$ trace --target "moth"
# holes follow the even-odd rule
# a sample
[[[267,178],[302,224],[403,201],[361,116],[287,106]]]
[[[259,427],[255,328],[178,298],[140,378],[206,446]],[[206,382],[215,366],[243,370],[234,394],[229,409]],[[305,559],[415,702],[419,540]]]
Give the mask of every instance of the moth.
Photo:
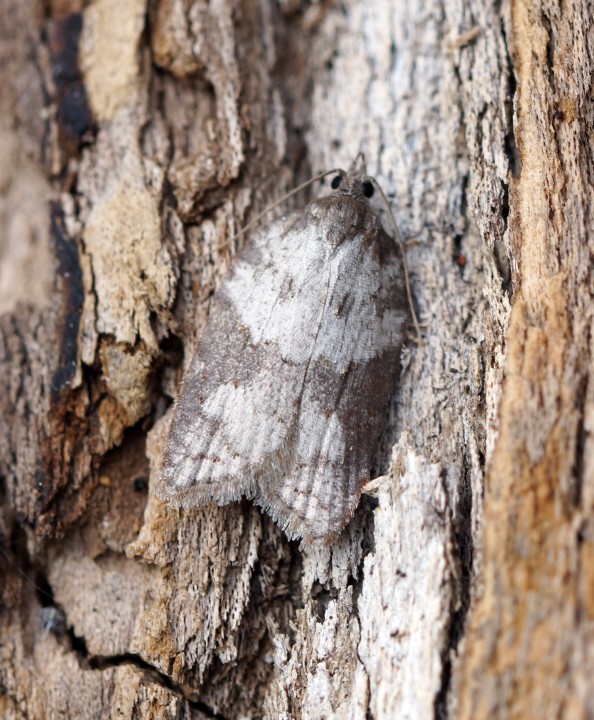
[[[331,184],[332,193],[254,233],[220,289],[188,369],[173,414],[158,481],[158,495],[171,504],[190,508],[213,501],[222,506],[245,496],[268,512],[291,539],[303,538],[302,544],[331,543],[346,525],[358,503],[363,485],[368,481],[391,393],[395,387],[400,355],[410,316],[401,251],[397,243],[387,235],[369,202],[377,183],[366,174],[364,161],[357,159],[348,172],[337,170]]]

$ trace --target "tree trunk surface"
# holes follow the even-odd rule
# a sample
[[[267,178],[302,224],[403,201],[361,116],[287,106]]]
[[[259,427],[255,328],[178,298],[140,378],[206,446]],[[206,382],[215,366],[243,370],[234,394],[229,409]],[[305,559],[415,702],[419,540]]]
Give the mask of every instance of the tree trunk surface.
[[[593,117],[594,9],[589,2],[358,2],[354,0],[126,0],[3,0],[0,12],[0,429],[0,718],[40,718],[594,718],[594,432]],[[171,406],[216,292],[245,240],[238,230],[282,195],[321,170],[348,166],[360,150],[388,198],[406,242],[414,302],[422,324],[423,343],[408,342],[374,472],[388,475],[373,498],[365,496],[347,528],[330,548],[302,550],[250,502],[179,511],[157,499],[154,488]],[[283,202],[283,213],[324,191],[315,186]]]

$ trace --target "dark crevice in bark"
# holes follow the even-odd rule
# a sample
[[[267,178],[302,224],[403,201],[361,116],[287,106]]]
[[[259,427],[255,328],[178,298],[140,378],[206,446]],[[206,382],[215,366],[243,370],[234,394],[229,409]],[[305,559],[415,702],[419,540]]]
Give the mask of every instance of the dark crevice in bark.
[[[338,591],[326,587],[316,580],[313,584],[310,591],[310,596],[312,608],[318,621],[322,623],[324,622],[327,610],[330,603],[338,598]]]
[[[447,646],[443,650],[441,685],[434,702],[434,720],[448,720],[448,700],[451,687],[452,669],[452,660],[465,631],[466,620],[470,606],[474,551],[471,522],[472,516],[472,469],[465,459],[461,472],[458,494],[458,502],[456,514],[453,520],[453,547],[458,567],[457,577],[452,580],[457,582],[457,592],[453,592],[450,609]]]
[[[586,428],[586,407],[588,395],[587,389],[588,383],[588,378],[585,374],[580,381],[580,389],[576,396],[576,407],[579,420],[573,467],[572,472],[571,501],[574,507],[578,508],[581,504],[584,480],[586,445],[589,433]],[[589,347],[591,343],[587,342],[584,346]]]
[[[83,142],[92,142],[94,135],[94,120],[88,100],[83,74],[78,64],[79,45],[83,27],[83,15],[80,11],[61,17],[54,17],[48,21],[45,34],[50,57],[52,78],[55,90],[53,99],[56,107],[56,118],[59,142],[64,155],[62,166],[62,171],[67,182],[69,173],[67,166],[67,157],[78,157]]]
[[[170,677],[153,666],[136,653],[125,653],[113,655],[89,655],[84,639],[77,637],[70,631],[74,650],[77,654],[82,667],[92,670],[103,670],[126,665],[132,666],[143,673],[148,680],[161,686],[184,699],[193,708],[200,711],[208,717],[218,720],[227,720],[226,716],[216,712],[204,702],[195,699],[195,693],[185,687],[174,682]]]
[[[540,19],[547,34],[546,53],[546,66],[547,72],[552,89],[555,90],[554,74],[555,41],[552,25],[550,20],[546,13],[542,12],[540,15]]]
[[[519,178],[521,173],[521,157],[516,143],[514,131],[514,103],[517,87],[517,82],[514,70],[514,66],[510,52],[509,44],[503,19],[501,17],[500,27],[506,53],[505,57],[506,65],[502,71],[507,80],[507,92],[505,93],[504,110],[505,125],[507,131],[504,140],[503,148],[508,158],[510,173],[514,179]]]
[[[508,159],[509,167],[509,174],[508,179],[501,179],[501,206],[500,211],[504,226],[504,232],[508,229],[510,207],[509,202],[509,175],[514,180],[519,179],[522,168],[520,152],[516,143],[514,123],[514,104],[517,88],[517,81],[503,17],[500,17],[500,24],[501,34],[505,48],[505,65],[502,69],[502,76],[506,77],[507,85],[503,107],[506,132],[503,145],[503,149]],[[504,242],[502,232],[500,239],[496,239],[494,247],[494,259],[502,280],[502,289],[511,301],[513,297],[513,285],[509,251]]]
[[[513,287],[510,258],[507,251],[505,243],[502,238],[496,238],[494,243],[493,252],[494,261],[501,279],[501,287],[511,302],[513,295]],[[503,219],[507,228],[509,212],[509,184],[502,182],[502,202],[500,210]]]
[[[0,553],[4,559],[34,591],[41,608],[38,612],[38,618],[43,632],[51,632],[76,655],[82,669],[100,671],[124,665],[131,665],[143,673],[148,680],[161,686],[182,698],[193,708],[201,712],[208,717],[218,720],[227,720],[226,716],[216,712],[205,703],[196,699],[196,692],[189,688],[175,682],[167,675],[135,653],[125,653],[110,655],[94,655],[89,653],[85,638],[76,634],[60,604],[56,602],[52,586],[40,565],[31,558],[27,549],[25,535],[18,523],[14,527],[9,539],[0,545]]]
[[[62,206],[57,202],[52,202],[50,206],[51,233],[54,251],[58,261],[58,275],[61,280],[61,293],[63,300],[63,322],[60,334],[60,357],[58,366],[54,371],[51,382],[52,400],[56,401],[62,389],[69,386],[78,368],[78,336],[84,301],[84,295],[83,276],[76,239],[69,236],[65,224],[65,216]]]
[[[90,654],[84,637],[76,635],[73,628],[68,622],[68,618],[62,607],[55,602],[53,590],[47,578],[39,568],[36,569],[34,584],[31,578],[17,567],[24,578],[35,587],[38,600],[42,606],[39,615],[43,630],[65,638],[70,650],[75,653],[82,669],[89,670],[105,670],[116,667],[128,665],[132,666],[143,673],[148,680],[161,686],[182,698],[193,708],[200,711],[209,717],[219,720],[227,720],[226,717],[216,712],[206,704],[196,699],[196,693],[180,684],[176,683],[167,675],[148,662],[136,653],[123,653],[111,655]],[[46,612],[52,609],[56,612]]]
[[[470,213],[468,199],[469,176],[467,172],[461,179],[460,182],[461,191],[459,205],[459,213],[464,222],[462,230],[457,232],[453,226],[450,231],[452,235],[452,260],[458,268],[460,276],[463,280],[467,261],[467,257],[464,251],[464,242],[468,233]],[[462,113],[462,123],[464,126],[464,117]]]

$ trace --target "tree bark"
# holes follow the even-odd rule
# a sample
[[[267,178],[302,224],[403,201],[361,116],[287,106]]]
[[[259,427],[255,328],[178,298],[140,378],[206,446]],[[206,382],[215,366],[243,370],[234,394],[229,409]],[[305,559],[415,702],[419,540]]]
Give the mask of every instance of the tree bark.
[[[416,3],[295,0],[93,0],[4,0],[0,16],[0,53],[4,75],[0,98],[0,474],[3,503],[0,518],[0,716],[8,718],[391,718],[594,717],[592,690],[594,605],[592,319],[592,8],[585,2],[556,7],[540,1]],[[250,502],[179,512],[153,496],[170,406],[217,289],[244,241],[238,230],[265,207],[317,171],[349,164],[360,150],[390,200],[405,240],[415,304],[423,325],[423,342],[406,348],[375,470],[390,474],[373,499],[366,496],[345,531],[330,548],[302,550]],[[317,189],[284,201],[284,210],[301,206]]]

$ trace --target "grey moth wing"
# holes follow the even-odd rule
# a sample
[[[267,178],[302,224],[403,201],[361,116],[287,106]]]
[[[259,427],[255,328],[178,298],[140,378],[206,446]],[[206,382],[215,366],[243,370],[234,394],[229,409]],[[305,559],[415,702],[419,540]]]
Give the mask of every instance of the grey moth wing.
[[[246,495],[270,513],[291,539],[302,537],[305,543],[330,542],[338,535],[354,511],[370,471],[399,364],[400,352],[409,318],[401,258],[396,243],[383,230],[361,189],[368,176],[353,170],[343,176],[341,186],[331,196],[312,202],[304,210],[257,233],[237,260],[222,287],[184,379],[172,419],[158,483],[158,495],[173,504],[191,508],[213,500],[222,505]]]
[[[171,504],[186,507],[198,506],[213,500],[222,505],[255,493],[258,478],[270,470],[273,465],[279,470],[289,464],[289,455],[298,418],[297,404],[304,370],[297,363],[282,362],[271,342],[263,339],[267,309],[263,298],[273,308],[279,288],[269,297],[270,284],[277,286],[284,261],[281,242],[274,253],[270,240],[283,236],[289,221],[273,223],[265,232],[258,232],[235,263],[216,297],[208,319],[187,371],[174,409],[162,463],[157,493]],[[250,312],[255,315],[245,323],[243,316]],[[250,325],[261,328],[260,334],[251,330]]]

